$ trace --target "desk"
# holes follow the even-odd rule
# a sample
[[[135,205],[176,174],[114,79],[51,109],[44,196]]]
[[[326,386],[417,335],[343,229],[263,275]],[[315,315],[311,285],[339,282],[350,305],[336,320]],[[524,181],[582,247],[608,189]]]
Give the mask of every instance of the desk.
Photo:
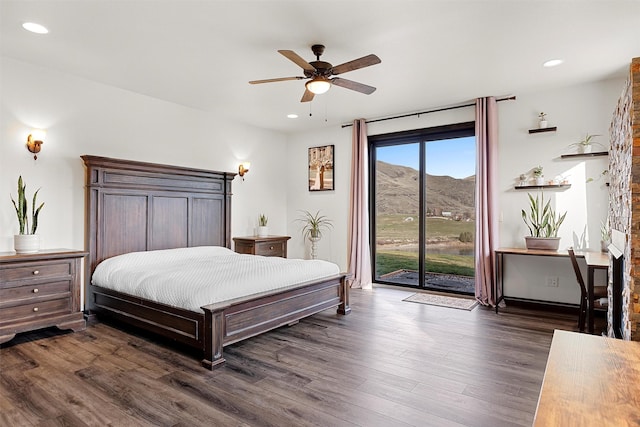
[[[495,268],[494,295],[496,295],[496,313],[498,313],[498,303],[504,299],[503,290],[503,282],[504,270],[503,257],[505,254],[512,255],[537,256],[564,257],[569,257],[567,251],[530,250],[525,248],[500,248],[495,251]],[[609,264],[609,254],[600,252],[576,252],[576,256],[580,258],[584,258],[587,264],[588,271],[587,278],[587,289],[589,296],[593,295],[595,270],[600,269],[608,270]],[[588,327],[589,333],[594,333],[594,315],[593,304],[588,304]]]
[[[555,330],[548,358],[533,425],[534,427],[561,426],[636,426],[640,424],[640,343],[572,332]]]

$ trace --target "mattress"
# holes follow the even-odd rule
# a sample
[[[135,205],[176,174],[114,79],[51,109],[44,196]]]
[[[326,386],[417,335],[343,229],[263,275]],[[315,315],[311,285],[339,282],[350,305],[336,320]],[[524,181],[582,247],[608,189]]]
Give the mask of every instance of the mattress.
[[[339,268],[336,264],[321,260],[307,260],[239,254],[223,247],[206,246],[130,253],[112,257],[101,262],[94,271],[91,282],[94,285],[171,306],[202,313],[201,307],[259,293],[272,291],[289,286],[339,275]]]

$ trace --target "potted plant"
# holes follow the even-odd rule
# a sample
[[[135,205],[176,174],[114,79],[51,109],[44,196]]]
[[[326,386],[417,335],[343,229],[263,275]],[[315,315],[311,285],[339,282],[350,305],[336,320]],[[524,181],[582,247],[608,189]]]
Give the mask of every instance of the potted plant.
[[[578,153],[584,154],[591,153],[593,144],[599,144],[592,139],[602,135],[591,135],[587,133],[584,138],[580,141],[576,143],[571,144],[570,146],[574,146],[578,148]]]
[[[608,250],[608,246],[611,240],[611,233],[610,228],[609,219],[608,217],[606,221],[601,221],[601,225],[600,229],[601,235],[601,252],[607,252]]]
[[[332,221],[325,216],[320,214],[320,210],[313,214],[308,211],[302,211],[302,216],[296,221],[302,222],[303,224],[302,232],[303,236],[311,241],[311,258],[316,259],[317,255],[316,251],[317,243],[322,237],[322,229],[327,230],[333,227]]]
[[[264,214],[260,214],[258,218],[258,222],[257,233],[258,237],[264,237],[268,236],[269,232],[267,224],[268,224],[268,217]]]
[[[538,116],[539,124],[539,128],[542,129],[542,128],[546,128],[548,123],[546,117],[546,113],[542,112],[540,112]]]
[[[11,196],[10,196],[17,215],[19,226],[19,234],[14,236],[14,249],[16,253],[34,253],[39,251],[39,237],[36,233],[38,225],[38,217],[40,212],[44,205],[42,202],[36,209],[37,201],[37,196],[39,189],[35,191],[32,200],[32,204],[31,213],[29,213],[28,203],[26,195],[26,185],[20,176],[18,180],[17,201]]]
[[[523,221],[528,228],[531,234],[525,238],[527,249],[558,250],[560,237],[557,237],[558,231],[566,216],[567,212],[565,212],[561,215],[556,213],[551,206],[550,200],[545,203],[543,193],[541,199],[534,197],[528,193],[529,203],[529,214],[523,208],[521,212]]]
[[[543,167],[541,166],[537,166],[532,169],[532,173],[535,180],[535,184],[539,186],[544,184],[544,180]]]

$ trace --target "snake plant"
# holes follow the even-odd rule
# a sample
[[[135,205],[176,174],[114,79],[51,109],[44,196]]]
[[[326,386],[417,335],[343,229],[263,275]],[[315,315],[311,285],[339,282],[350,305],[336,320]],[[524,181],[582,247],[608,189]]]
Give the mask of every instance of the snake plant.
[[[19,224],[19,235],[30,234],[35,234],[38,226],[38,217],[40,212],[44,205],[42,202],[36,209],[37,201],[37,196],[39,189],[35,191],[32,200],[32,207],[31,214],[29,217],[28,204],[26,196],[26,185],[20,175],[18,182],[18,190],[17,203],[11,195],[11,199],[16,212]],[[31,228],[29,228],[29,222],[31,218]]]
[[[528,193],[530,209],[529,215],[523,208],[521,212],[522,218],[529,229],[532,237],[544,238],[557,237],[558,231],[566,216],[567,212],[565,212],[561,215],[557,214],[551,206],[550,200],[545,203],[543,193],[540,200],[536,194],[535,200],[532,195]]]

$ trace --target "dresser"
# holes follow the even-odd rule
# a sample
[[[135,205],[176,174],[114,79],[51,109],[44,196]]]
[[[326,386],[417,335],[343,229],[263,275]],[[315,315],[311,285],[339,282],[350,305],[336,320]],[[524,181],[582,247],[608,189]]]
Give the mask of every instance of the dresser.
[[[64,249],[51,249],[32,254],[16,254],[12,252],[0,252],[0,343],[9,341],[18,333],[54,326],[62,329],[83,330],[86,325],[81,308],[80,294],[81,286],[80,278],[82,258],[86,256],[87,252]]]
[[[243,254],[247,254],[267,256],[276,256],[286,258],[287,256],[287,242],[290,238],[290,236],[267,236],[265,237],[251,236],[245,237],[237,237],[233,238],[235,252]]]

